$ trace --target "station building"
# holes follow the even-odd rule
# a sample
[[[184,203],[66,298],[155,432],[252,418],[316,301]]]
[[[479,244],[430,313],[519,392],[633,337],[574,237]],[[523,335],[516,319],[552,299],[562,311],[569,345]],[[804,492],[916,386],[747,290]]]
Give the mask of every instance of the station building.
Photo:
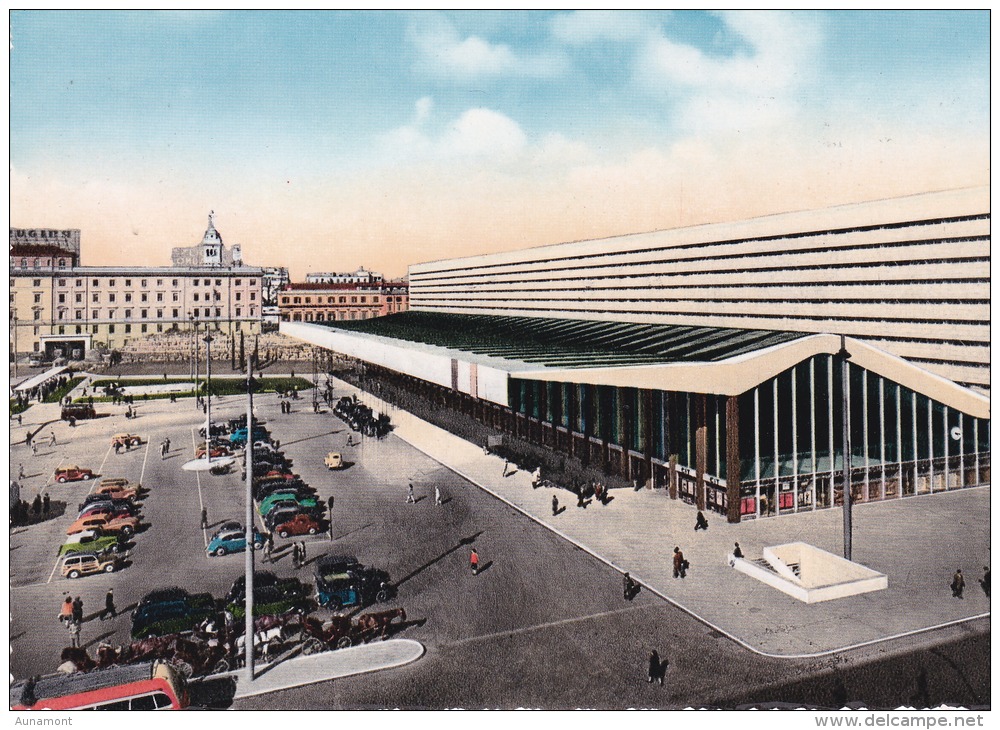
[[[990,216],[988,188],[973,188],[751,219],[420,264],[409,268],[411,312],[357,322],[281,323],[282,332],[364,361],[371,372],[401,381],[506,432],[562,452],[634,482],[668,489],[671,496],[726,515],[730,522],[830,507],[842,503],[847,465],[852,498],[860,502],[899,498],[985,484],[990,482],[989,275]]]

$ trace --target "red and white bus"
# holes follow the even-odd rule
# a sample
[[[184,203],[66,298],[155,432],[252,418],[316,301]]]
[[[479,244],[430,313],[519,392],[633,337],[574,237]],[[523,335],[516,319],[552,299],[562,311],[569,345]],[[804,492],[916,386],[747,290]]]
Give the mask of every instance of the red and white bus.
[[[12,710],[163,710],[182,709],[188,706],[189,699],[183,678],[171,665],[161,662],[147,662],[139,664],[120,666],[86,672],[47,675],[14,683],[10,688],[10,706]]]

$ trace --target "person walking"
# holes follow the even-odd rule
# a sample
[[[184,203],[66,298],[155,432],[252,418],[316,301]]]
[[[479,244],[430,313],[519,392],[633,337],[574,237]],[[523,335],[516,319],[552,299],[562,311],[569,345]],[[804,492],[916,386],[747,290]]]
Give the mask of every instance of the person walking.
[[[33,514],[37,516],[41,514],[42,506],[42,500],[40,494],[36,494],[36,495],[32,503],[31,510]]]
[[[116,441],[114,444],[113,448],[116,455],[120,455],[121,449],[121,443],[120,443]]]
[[[209,524],[208,521],[208,515],[207,508],[203,507],[201,511],[201,529],[207,529]]]
[[[22,424],[22,415],[18,413],[17,418],[18,426],[20,427]]]
[[[51,505],[51,501],[49,496],[47,492],[43,494],[42,503],[42,511],[43,517],[47,517],[50,511]]]
[[[703,530],[707,531],[708,527],[708,523],[702,511],[698,510],[696,518],[696,523],[693,531]]]
[[[739,543],[735,542],[734,546],[733,555],[734,558],[743,558],[744,556],[741,548]]]
[[[990,597],[990,569],[987,565],[983,567],[984,573],[983,578],[979,580],[982,589],[987,597]]]
[[[470,555],[470,565],[472,573],[474,576],[478,575],[479,565],[479,556],[476,550],[473,548]]]
[[[31,448],[33,456],[37,456],[38,450],[38,448],[37,443],[33,442],[31,444]]]
[[[114,600],[113,588],[109,588],[105,597],[105,607],[100,616],[100,620],[104,620],[117,617],[117,611]]]
[[[77,596],[73,602],[72,607],[72,619],[74,623],[82,624],[83,620],[83,602],[81,597]]]
[[[656,680],[662,687],[664,673],[658,652],[654,649],[650,653],[648,657],[647,682],[652,683]]]
[[[19,473],[18,478],[19,480],[23,480],[27,477],[26,476],[24,468],[23,463],[19,465]]]
[[[304,566],[307,560],[307,553],[306,544],[304,540],[299,543],[300,547],[299,556],[299,563],[300,567]]]
[[[636,583],[631,577],[629,572],[625,572],[623,576],[623,596],[624,600],[631,601],[635,594]]]
[[[559,509],[558,496],[553,494],[552,501],[552,515],[557,516]]]
[[[965,585],[965,580],[963,575],[961,569],[958,569],[953,576],[951,587],[953,593],[953,597],[961,599],[963,598],[963,593]]]
[[[442,505],[443,503],[441,497],[441,493],[439,487],[435,485],[435,505]]]
[[[673,554],[673,577],[683,579],[686,575],[687,564],[683,554],[679,547],[680,546],[675,546]]]
[[[272,545],[270,539],[265,539],[263,546],[262,554],[262,563],[272,563]]]
[[[416,502],[414,494],[414,488],[412,484],[413,483],[409,483],[407,497],[405,501],[407,504],[411,503],[415,504]]]
[[[164,440],[165,447],[165,451],[169,453],[171,444],[169,437],[166,437]]]
[[[31,432],[29,430],[26,434],[25,439],[25,445],[29,447],[31,447],[33,441],[33,437]]]
[[[68,625],[68,630],[70,638],[70,646],[74,648],[80,648],[80,642],[81,624],[75,621],[71,621]]]
[[[65,625],[73,621],[73,602],[72,597],[66,596],[61,606],[58,617],[61,622]]]
[[[54,430],[50,430],[50,435],[49,446],[52,447],[56,445],[56,437],[54,433]]]

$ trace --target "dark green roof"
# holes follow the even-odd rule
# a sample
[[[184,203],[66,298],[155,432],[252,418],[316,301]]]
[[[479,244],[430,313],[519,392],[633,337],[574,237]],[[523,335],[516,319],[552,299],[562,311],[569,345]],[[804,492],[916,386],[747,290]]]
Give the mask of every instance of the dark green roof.
[[[410,311],[404,313],[365,320],[315,323],[322,326],[545,366],[570,368],[623,366],[679,362],[717,362],[804,337],[803,333],[655,324],[639,324],[601,321],[461,314]]]

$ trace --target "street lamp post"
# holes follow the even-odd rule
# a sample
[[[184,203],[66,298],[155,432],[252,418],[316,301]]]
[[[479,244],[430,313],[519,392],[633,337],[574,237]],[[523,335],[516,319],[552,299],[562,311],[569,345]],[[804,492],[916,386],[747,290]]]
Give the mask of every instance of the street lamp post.
[[[849,362],[850,354],[846,348],[845,337],[841,335],[841,346],[838,356],[841,360],[842,413],[843,463],[843,515],[844,557],[848,560],[852,560],[852,519],[851,470],[850,417],[850,404],[848,395],[849,381]]]
[[[206,369],[206,446],[207,458],[209,465],[211,462],[211,362],[210,345],[214,338],[209,331],[203,341],[206,343],[206,358],[207,362]]]
[[[15,380],[18,376],[17,364],[18,354],[18,345],[17,341],[18,331],[18,321],[17,308],[12,306],[13,324],[13,351],[14,371],[13,376]]]
[[[248,682],[254,681],[254,628],[253,605],[254,581],[254,521],[252,492],[253,474],[253,390],[252,367],[248,359],[247,366],[247,447],[245,451],[246,463],[246,508],[245,512],[246,526],[245,538],[246,542],[245,571],[245,658]]]
[[[196,409],[200,407],[199,398],[199,361],[200,357],[199,344],[198,321],[195,315],[192,319],[194,331],[194,381],[195,401]]]

